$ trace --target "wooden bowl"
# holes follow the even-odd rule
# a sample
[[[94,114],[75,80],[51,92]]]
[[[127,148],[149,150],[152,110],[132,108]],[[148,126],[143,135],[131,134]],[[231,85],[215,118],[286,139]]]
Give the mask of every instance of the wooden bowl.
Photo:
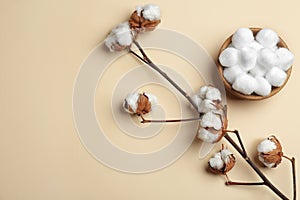
[[[231,43],[232,35],[229,37],[228,37],[222,45],[219,51],[218,56],[218,60],[217,64],[218,70],[225,87],[227,91],[235,97],[240,98],[238,99],[253,100],[260,100],[265,99],[271,97],[277,93],[284,87],[288,80],[290,76],[292,69],[292,67],[291,67],[286,71],[287,75],[287,77],[285,81],[282,86],[278,87],[272,87],[272,90],[270,94],[266,96],[262,96],[254,94],[254,93],[250,95],[246,95],[237,91],[232,88],[231,84],[227,81],[223,75],[223,72],[224,68],[221,64],[219,60],[219,57],[222,51],[228,47]],[[280,40],[277,45],[279,47],[283,47],[288,49],[288,47],[284,41],[280,36]],[[250,28],[250,29],[253,33],[254,37],[255,37],[257,33],[262,29],[260,28]]]

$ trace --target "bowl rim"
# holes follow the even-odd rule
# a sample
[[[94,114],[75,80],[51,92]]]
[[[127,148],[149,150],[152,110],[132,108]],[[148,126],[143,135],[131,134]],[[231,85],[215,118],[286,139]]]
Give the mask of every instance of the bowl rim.
[[[273,96],[276,94],[285,86],[289,79],[292,71],[292,66],[286,71],[285,71],[287,75],[285,82],[279,87],[273,87],[272,85],[272,89],[270,94],[266,96],[261,96],[254,93],[253,93],[249,95],[243,94],[233,89],[231,84],[227,81],[223,75],[224,66],[222,66],[219,60],[219,57],[223,50],[227,48],[231,43],[233,34],[227,38],[221,46],[218,53],[217,62],[217,67],[221,78],[227,91],[234,96],[240,98],[240,99],[253,100],[260,100],[268,98]],[[287,45],[283,39],[279,36],[279,41],[277,44],[278,47],[283,47],[289,49]],[[263,28],[253,27],[248,28],[253,32],[254,38],[256,34]]]

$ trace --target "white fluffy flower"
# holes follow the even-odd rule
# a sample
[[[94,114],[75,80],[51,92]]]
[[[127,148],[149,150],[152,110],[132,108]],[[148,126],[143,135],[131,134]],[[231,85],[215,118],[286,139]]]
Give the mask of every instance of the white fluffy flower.
[[[265,47],[268,48],[272,48],[276,47],[276,46],[279,41],[279,37],[276,32],[275,33],[272,29],[266,28],[264,28],[258,32],[256,36],[256,40]]]
[[[124,22],[113,28],[111,32],[107,37],[104,42],[105,42],[105,44],[111,52],[125,50],[123,49],[130,47],[133,41],[133,34],[131,30],[128,22]]]
[[[207,85],[203,86],[199,89],[199,97],[203,99],[216,100],[221,100],[221,95],[220,91],[216,88],[212,86],[205,86]]]
[[[232,88],[244,94],[249,95],[255,91],[257,87],[257,83],[255,79],[251,76],[247,74],[242,74],[241,76],[237,77],[232,86]]]
[[[136,114],[140,115],[145,114],[151,111],[153,107],[157,104],[157,99],[154,95],[147,93],[139,93],[135,92],[135,93],[128,94],[123,103],[123,109],[130,114]]]
[[[208,163],[210,168],[212,171],[213,172],[219,174],[225,174],[233,168],[235,164],[235,158],[232,152],[228,149],[222,149],[222,150],[214,154],[215,155],[211,158],[210,159]]]
[[[203,127],[210,127],[215,129],[216,130],[220,130],[222,127],[222,121],[220,117],[221,116],[217,114],[212,111],[206,113],[202,116],[200,124]]]
[[[158,20],[160,19],[160,10],[159,6],[152,4],[148,4],[142,7],[142,13],[144,18],[151,21]]]
[[[287,77],[287,74],[281,69],[277,67],[273,67],[272,69],[267,72],[266,77],[266,81],[267,79],[269,83],[273,86],[278,87],[282,86],[285,81]]]
[[[283,154],[281,145],[277,138],[275,136],[271,136],[259,143],[258,147],[257,145],[258,156],[259,160],[267,167],[270,168],[275,167],[279,164],[281,163],[282,158]]]
[[[236,49],[232,47],[227,47],[229,48],[224,49],[221,53],[219,57],[219,60],[222,65],[222,66],[226,67],[230,67],[238,64],[239,58],[239,51]]]
[[[219,139],[219,135],[211,132],[208,130],[202,127],[200,127],[198,131],[197,137],[203,141],[210,143],[214,143]]]

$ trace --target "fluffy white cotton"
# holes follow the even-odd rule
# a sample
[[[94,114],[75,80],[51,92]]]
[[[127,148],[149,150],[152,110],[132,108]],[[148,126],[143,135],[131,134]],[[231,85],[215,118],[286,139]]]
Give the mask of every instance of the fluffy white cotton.
[[[257,87],[257,84],[255,78],[247,74],[242,74],[242,75],[237,77],[232,86],[233,88],[234,89],[244,94],[249,95],[254,92]]]
[[[260,143],[259,144],[257,147],[257,151],[261,153],[267,153],[272,151],[276,149],[277,148],[276,144],[267,138],[267,139],[264,140]]]
[[[287,77],[287,74],[281,69],[277,67],[274,67],[266,73],[266,77],[265,75],[267,81],[273,86],[278,87],[282,86],[285,81]]]
[[[142,13],[144,18],[151,21],[158,20],[160,19],[160,10],[159,6],[153,4],[149,4],[144,6],[143,7]]]
[[[279,37],[276,32],[275,33],[272,29],[266,28],[264,28],[258,32],[256,36],[256,40],[262,45],[267,48],[274,48],[277,44],[279,41]]]
[[[208,86],[207,90],[206,95],[205,97],[210,100],[217,100],[221,101],[221,94],[219,90],[219,89],[216,88],[211,86]]]
[[[205,99],[201,101],[198,107],[198,112],[201,113],[206,113],[210,111],[215,109],[215,105],[212,101],[208,99]]]
[[[208,90],[208,87],[210,86],[205,85],[201,87],[200,86],[199,93],[200,98],[205,99],[206,98],[206,94]]]
[[[199,96],[199,95],[196,94],[196,95],[191,96],[192,101],[197,105],[198,109],[199,112],[199,106],[202,100]],[[192,108],[194,108],[192,104],[191,107]]]
[[[222,160],[226,163],[224,164],[228,164],[230,161],[230,155],[234,155],[233,154],[229,149],[223,149],[221,152],[221,156]]]
[[[257,87],[254,91],[257,95],[264,96],[266,96],[270,94],[272,89],[272,87],[270,83],[264,78],[259,76],[255,77],[257,83]]]
[[[277,66],[279,62],[279,58],[276,53],[272,50],[268,48],[264,48],[259,51],[259,52],[257,60],[259,64],[267,69],[271,69],[273,67]]]
[[[264,158],[260,155],[259,154],[258,158],[264,165],[265,166],[269,168],[271,168],[277,163],[271,163],[265,162]]]
[[[125,111],[131,114],[134,114],[135,113],[138,106],[138,100],[140,96],[140,94],[138,93],[132,93],[128,95],[127,96],[124,102],[123,103],[123,107]],[[131,110],[129,109],[130,107],[131,109]]]
[[[254,41],[254,37],[252,31],[248,28],[240,28],[233,34],[232,39],[232,43],[237,49],[241,49],[247,46],[253,42]]]
[[[265,76],[265,75],[267,72],[269,70],[259,64],[257,62],[255,66],[255,67],[249,71],[250,73],[253,77],[260,76],[262,77]]]
[[[241,74],[245,74],[245,72],[237,65],[229,68],[225,68],[223,71],[223,74],[226,80],[231,84],[235,81],[236,77],[240,76]]]
[[[200,127],[202,128],[199,128],[197,136],[198,138],[205,142],[212,143],[216,142],[218,139],[219,135],[217,134],[212,133],[204,128]]]
[[[289,69],[291,67],[294,60],[294,57],[293,53],[291,53],[288,49],[284,48],[278,48],[276,51],[276,53],[279,59],[278,66],[280,68],[284,70],[285,71]]]
[[[214,157],[210,158],[209,163],[210,166],[215,169],[220,170],[223,168],[224,164],[224,162],[221,157],[221,153],[219,152],[215,154]]]
[[[236,65],[238,63],[239,59],[239,51],[235,48],[231,47],[227,47],[229,48],[224,49],[221,53],[219,57],[219,60],[222,65],[222,66],[226,67],[230,67]]]
[[[241,53],[240,60],[240,65],[243,70],[247,72],[255,67],[256,63],[257,56],[257,52],[253,49],[248,47],[246,47],[242,49],[240,55]]]
[[[131,31],[128,22],[124,22],[113,28],[111,32],[104,41],[106,46],[108,47],[111,52],[113,52],[118,49],[114,48],[117,46],[129,46],[132,44],[133,40],[132,32]]]
[[[203,127],[212,127],[216,130],[220,130],[222,127],[222,122],[219,115],[216,114],[212,111],[206,113],[202,116],[200,124]]]

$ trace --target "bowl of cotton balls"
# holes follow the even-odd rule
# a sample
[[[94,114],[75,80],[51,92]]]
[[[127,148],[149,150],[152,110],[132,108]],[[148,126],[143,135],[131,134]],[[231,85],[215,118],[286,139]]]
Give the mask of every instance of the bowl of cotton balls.
[[[273,96],[281,90],[287,82],[290,76],[292,69],[292,64],[294,60],[294,55],[289,51],[288,47],[281,37],[271,29],[267,28],[240,28],[224,42],[220,49],[218,56],[218,69],[227,91],[236,97],[249,100],[261,100]]]

